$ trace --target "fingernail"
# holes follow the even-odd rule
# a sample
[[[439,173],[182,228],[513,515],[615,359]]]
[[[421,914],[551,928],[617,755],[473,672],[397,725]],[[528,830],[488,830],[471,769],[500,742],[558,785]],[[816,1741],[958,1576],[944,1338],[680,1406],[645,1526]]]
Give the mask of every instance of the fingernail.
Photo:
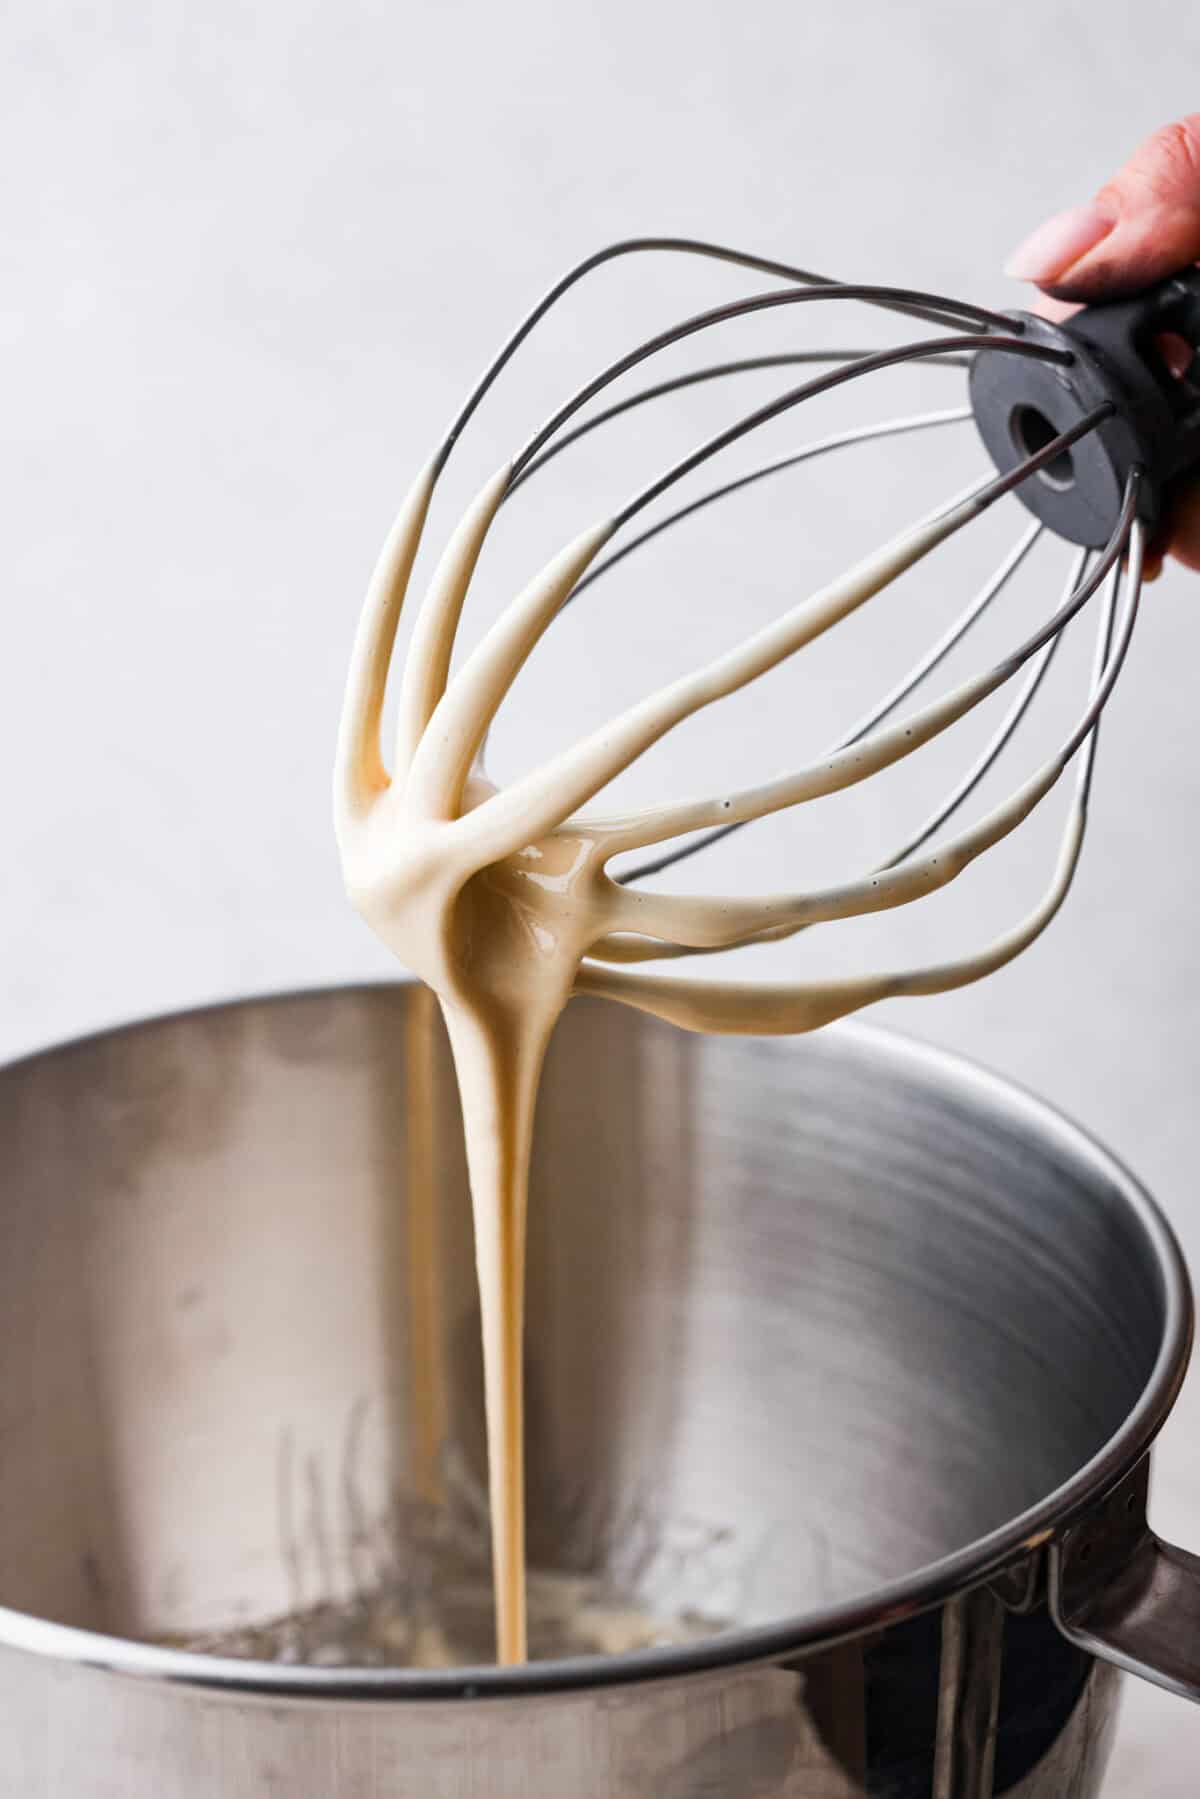
[[[1046,221],[1014,251],[1005,265],[1004,273],[1016,279],[1038,282],[1055,281],[1107,236],[1117,221],[1093,203],[1055,215]]]

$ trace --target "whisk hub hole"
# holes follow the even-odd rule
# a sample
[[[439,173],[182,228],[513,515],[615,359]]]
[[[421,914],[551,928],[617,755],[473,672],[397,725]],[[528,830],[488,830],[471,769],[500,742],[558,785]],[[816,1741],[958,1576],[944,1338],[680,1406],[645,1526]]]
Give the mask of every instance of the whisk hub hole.
[[[1009,427],[1014,445],[1022,457],[1028,457],[1041,450],[1060,434],[1059,430],[1043,412],[1033,405],[1020,404],[1013,407],[1009,421]],[[1065,492],[1074,486],[1076,478],[1074,460],[1071,450],[1065,449],[1037,472],[1036,478],[1058,492]]]

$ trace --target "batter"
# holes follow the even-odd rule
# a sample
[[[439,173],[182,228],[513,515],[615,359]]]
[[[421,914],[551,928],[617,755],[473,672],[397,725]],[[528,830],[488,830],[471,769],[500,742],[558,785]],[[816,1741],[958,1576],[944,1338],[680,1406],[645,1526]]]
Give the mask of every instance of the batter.
[[[440,467],[438,458],[423,469],[401,507],[371,581],[352,654],[336,760],[335,822],[349,897],[387,946],[433,990],[444,1014],[460,1086],[472,1196],[482,1322],[498,1657],[505,1664],[525,1658],[522,1344],[527,1183],[538,1084],[549,1037],[571,993],[588,992],[623,1001],[691,1030],[764,1034],[805,1032],[889,995],[942,993],[1004,966],[1038,936],[1062,903],[1079,853],[1083,818],[1074,816],[1050,890],[1023,924],[973,957],[920,969],[825,982],[765,985],[664,976],[631,966],[648,959],[699,954],[790,934],[810,924],[900,905],[943,886],[1019,824],[1062,774],[1070,755],[1063,752],[975,826],[921,858],[824,891],[757,898],[676,896],[623,888],[607,872],[613,857],[713,825],[746,821],[849,786],[908,755],[959,718],[1014,671],[1012,658],[902,721],[800,771],[742,791],[612,818],[581,811],[611,780],[684,719],[757,678],[843,619],[971,519],[988,501],[981,488],[896,538],[732,651],[642,701],[504,790],[488,779],[482,759],[489,726],[535,644],[615,531],[610,521],[587,528],[529,583],[450,678],[458,623],[477,562],[511,476],[507,465],[483,488],[450,539],[420,608],[400,685],[395,749],[388,772],[381,743],[383,705],[397,626]]]

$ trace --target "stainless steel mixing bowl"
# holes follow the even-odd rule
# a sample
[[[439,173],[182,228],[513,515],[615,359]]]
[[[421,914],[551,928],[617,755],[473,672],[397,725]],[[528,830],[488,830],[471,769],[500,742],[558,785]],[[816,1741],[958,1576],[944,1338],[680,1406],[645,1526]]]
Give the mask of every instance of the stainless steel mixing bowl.
[[[444,1058],[428,1083],[403,1060],[416,992],[403,985],[286,996],[154,1020],[30,1058],[0,1073],[0,1789],[4,1799],[735,1799],[1087,1798],[1100,1788],[1119,1662],[1192,1693],[1200,1682],[1200,1565],[1155,1540],[1143,1519],[1148,1446],[1178,1392],[1188,1354],[1192,1309],[1176,1243],[1137,1183],[1092,1141],[1034,1100],[954,1060],[862,1028],[794,1041],[701,1040],[596,1002],[573,1007],[557,1035],[542,1105],[530,1243],[530,1540],[537,1559],[569,1569],[610,1568],[651,1603],[715,1614],[731,1626],[706,1642],[627,1657],[423,1673],[209,1659],[151,1643],[362,1591],[403,1562],[405,1529],[483,1471],[476,1299],[456,1106]],[[430,1416],[447,1442],[430,1463]],[[432,1181],[432,1208],[409,1202]]]

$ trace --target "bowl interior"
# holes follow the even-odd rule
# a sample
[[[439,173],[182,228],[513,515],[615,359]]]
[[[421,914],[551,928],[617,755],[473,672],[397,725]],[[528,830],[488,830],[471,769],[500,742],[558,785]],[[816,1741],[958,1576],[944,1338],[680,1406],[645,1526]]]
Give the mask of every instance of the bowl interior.
[[[653,1609],[743,1626],[848,1599],[963,1548],[1050,1493],[1105,1444],[1144,1390],[1162,1340],[1166,1299],[1153,1245],[1111,1167],[1022,1105],[871,1034],[833,1032],[797,1042],[693,1038],[615,1006],[575,1004],[554,1041],[541,1107],[530,1226],[528,1344],[530,1549],[538,1567],[603,1576]],[[430,1579],[430,1544],[481,1545],[485,1456],[470,1218],[453,1081],[435,1012],[417,989],[382,987],[236,1005],[137,1026],[17,1064],[0,1075],[0,1604],[121,1635],[175,1638]]]

